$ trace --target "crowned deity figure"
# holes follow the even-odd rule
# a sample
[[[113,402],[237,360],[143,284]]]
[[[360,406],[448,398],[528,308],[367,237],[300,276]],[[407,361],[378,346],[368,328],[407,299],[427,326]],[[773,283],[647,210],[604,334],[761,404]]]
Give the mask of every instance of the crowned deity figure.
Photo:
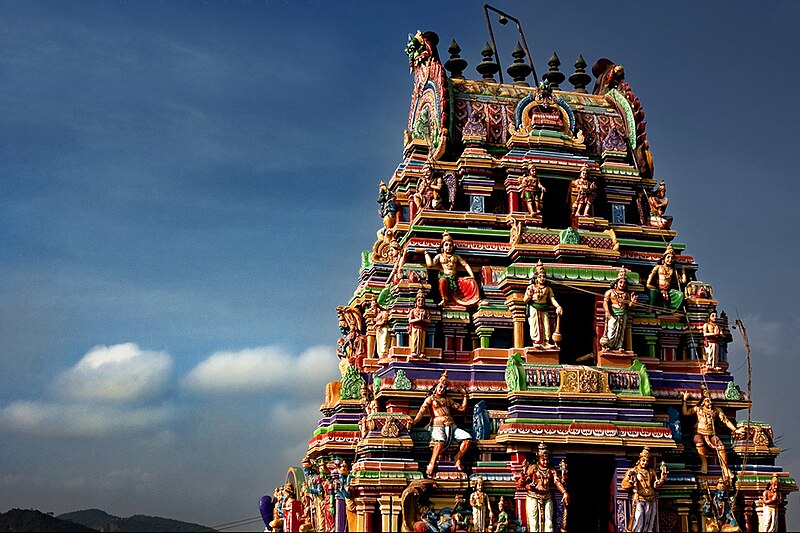
[[[631,307],[636,304],[637,299],[636,294],[627,290],[627,270],[623,267],[619,272],[618,276],[611,284],[611,288],[605,292],[603,300],[603,307],[606,319],[604,333],[599,342],[604,349],[610,351],[619,351],[623,350],[626,329]]]
[[[464,413],[467,407],[467,394],[465,389],[461,388],[462,401],[458,404],[447,396],[448,388],[447,371],[445,370],[434,387],[430,395],[425,399],[411,425],[415,425],[429,412],[432,420],[432,426],[431,438],[434,444],[430,461],[426,469],[427,476],[431,476],[435,469],[440,453],[448,447],[454,440],[459,443],[459,449],[454,458],[454,462],[457,469],[463,471],[463,466],[461,460],[468,449],[472,438],[470,433],[457,427],[450,410]]]
[[[530,532],[554,532],[554,503],[553,488],[558,489],[562,495],[562,502],[565,507],[569,505],[569,497],[565,487],[562,482],[557,469],[550,466],[549,461],[549,451],[543,442],[538,445],[538,458],[536,463],[528,466],[520,481],[520,486],[527,490],[526,503],[528,526]]]
[[[622,481],[623,490],[632,490],[631,516],[629,521],[628,530],[632,532],[654,531],[656,515],[656,491],[663,483],[667,476],[666,464],[662,462],[660,470],[660,476],[657,477],[654,469],[649,467],[650,455],[649,447],[645,447],[641,452],[636,465],[627,471]]]
[[[536,168],[532,164],[528,168],[528,173],[520,179],[520,187],[522,194],[522,198],[526,206],[528,213],[532,215],[536,215],[540,214],[543,208],[543,198],[546,191],[536,174]]]
[[[702,330],[704,341],[705,367],[709,370],[719,370],[719,363],[718,359],[719,353],[719,347],[718,343],[722,334],[720,326],[717,323],[717,312],[711,312],[707,321],[702,325]]]
[[[704,531],[721,532],[740,532],[741,530],[737,522],[732,509],[732,505],[734,498],[729,495],[728,487],[724,479],[719,479],[715,490],[712,494],[705,481],[706,492],[701,510],[704,520]]]
[[[387,357],[391,344],[391,336],[389,322],[390,315],[389,311],[378,304],[376,299],[373,299],[370,304],[374,315],[375,343],[377,356],[381,359]]]
[[[489,497],[483,490],[484,482],[483,478],[478,477],[475,482],[475,490],[470,496],[470,505],[472,508],[472,521],[474,531],[488,531],[491,522],[490,517],[490,512]]]
[[[562,316],[563,310],[556,300],[551,287],[547,284],[545,269],[540,259],[536,266],[534,277],[524,293],[523,302],[527,305],[530,334],[534,348],[551,348],[551,330],[549,312],[550,303],[555,307],[557,316]]]
[[[408,313],[408,328],[410,352],[412,358],[419,358],[424,357],[426,334],[426,330],[429,323],[429,313],[425,307],[425,297],[423,291],[419,290],[416,297],[415,305]]]
[[[661,303],[670,309],[678,309],[681,305],[683,301],[683,291],[672,289],[673,280],[678,284],[679,289],[681,284],[685,284],[688,280],[684,269],[679,276],[675,268],[675,251],[670,243],[666,249],[660,264],[655,266],[650,273],[645,286],[650,290],[650,306]]]
[[[596,184],[588,176],[588,172],[589,168],[587,164],[583,164],[581,168],[579,178],[574,181],[573,186],[575,187],[576,197],[572,206],[572,217],[578,216],[587,217],[593,204],[594,195],[596,188]]]
[[[763,492],[761,498],[762,509],[759,519],[759,531],[764,532],[778,532],[778,513],[779,507],[782,502],[781,495],[779,489],[779,478],[777,473],[774,473],[767,487]]]
[[[727,455],[723,443],[716,434],[715,421],[719,420],[733,433],[739,435],[744,433],[744,428],[737,428],[719,408],[714,408],[711,401],[710,394],[707,388],[701,387],[702,401],[697,405],[688,409],[686,404],[688,397],[688,392],[684,391],[682,398],[682,411],[684,416],[696,416],[697,420],[696,433],[693,439],[701,461],[700,473],[707,473],[708,469],[706,454],[706,445],[716,452],[724,478],[729,480],[734,478],[727,464]]]
[[[512,507],[503,496],[498,501],[498,513],[497,522],[494,529],[495,533],[507,533],[512,530],[511,523],[511,517],[509,511]],[[475,531],[480,531],[479,529],[475,528]]]
[[[438,285],[442,299],[439,305],[444,306],[449,302],[454,301],[458,304],[466,307],[477,303],[480,297],[477,283],[473,271],[467,262],[456,253],[454,240],[446,230],[442,235],[442,240],[439,253],[432,258],[425,249],[419,248],[415,251],[424,255],[427,268],[435,269],[439,271]],[[468,278],[458,278],[457,274],[459,266],[467,273]]]

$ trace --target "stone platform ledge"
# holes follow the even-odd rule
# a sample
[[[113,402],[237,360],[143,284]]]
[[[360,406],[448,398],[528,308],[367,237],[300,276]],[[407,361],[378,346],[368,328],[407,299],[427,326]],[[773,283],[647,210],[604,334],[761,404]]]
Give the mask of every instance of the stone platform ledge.
[[[525,363],[530,364],[536,364],[559,365],[559,358],[560,350],[558,347],[548,348],[540,348],[526,347],[524,350]],[[518,349],[513,351],[519,351]]]
[[[602,351],[598,353],[597,366],[602,367],[629,368],[636,356],[634,352],[630,351]]]

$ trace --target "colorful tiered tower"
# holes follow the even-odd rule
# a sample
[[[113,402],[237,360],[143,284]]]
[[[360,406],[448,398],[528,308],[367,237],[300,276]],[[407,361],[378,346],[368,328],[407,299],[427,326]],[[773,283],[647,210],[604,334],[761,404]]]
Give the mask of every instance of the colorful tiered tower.
[[[454,40],[444,65],[438,57],[436,34],[416,32],[407,45],[414,84],[401,164],[379,191],[379,212],[383,222],[371,251],[364,252],[357,287],[348,305],[339,308],[341,380],[328,385],[320,419],[302,466],[288,470],[287,482],[265,506],[276,505],[272,527],[288,530],[351,531],[543,530],[622,531],[756,530],[757,526],[785,529],[785,495],[797,489],[795,480],[774,463],[778,453],[769,424],[741,420],[750,402],[728,373],[727,346],[733,339],[727,315],[719,313],[711,285],[697,279],[698,266],[675,239],[664,182],[656,179],[645,131],[644,110],[625,79],[622,67],[602,58],[594,64],[595,89],[589,94],[585,60],[579,57],[567,91],[556,54],[537,88],[525,83],[531,70],[519,45],[508,71],[513,84],[497,83],[493,48],[486,44],[477,81],[463,78],[465,63]]]

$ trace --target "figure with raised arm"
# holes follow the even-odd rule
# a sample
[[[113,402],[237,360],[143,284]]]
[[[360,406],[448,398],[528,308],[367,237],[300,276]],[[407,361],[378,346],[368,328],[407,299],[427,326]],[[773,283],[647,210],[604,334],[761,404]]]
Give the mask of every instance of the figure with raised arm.
[[[390,314],[388,310],[382,307],[377,303],[377,299],[373,299],[370,304],[374,315],[375,343],[377,356],[381,359],[387,357],[391,343],[391,336],[389,324]]]
[[[656,492],[666,479],[667,475],[666,464],[662,463],[658,478],[654,469],[649,467],[650,455],[649,447],[645,447],[641,452],[636,465],[627,471],[622,481],[623,489],[632,491],[631,517],[629,523],[628,532],[654,531],[656,515],[657,499]]]
[[[528,528],[530,532],[554,532],[554,503],[553,488],[558,489],[562,494],[562,501],[565,508],[569,505],[569,496],[556,468],[551,467],[549,463],[549,451],[543,442],[539,444],[537,454],[538,458],[536,463],[528,466],[527,470],[523,475],[523,484],[527,491],[526,501]]]
[[[683,391],[682,410],[684,416],[697,416],[696,433],[693,440],[699,455],[701,463],[700,473],[707,473],[708,469],[706,454],[706,446],[710,448],[716,452],[724,478],[730,480],[734,477],[727,464],[727,455],[723,443],[716,434],[715,421],[719,419],[733,434],[740,434],[744,432],[744,428],[737,428],[719,408],[714,408],[711,401],[710,394],[707,388],[701,387],[702,401],[697,405],[688,409],[686,404],[689,392]]]
[[[534,348],[544,347],[548,348],[552,347],[551,340],[551,330],[549,314],[550,303],[555,307],[557,316],[562,316],[563,310],[556,300],[552,288],[547,285],[545,269],[540,260],[536,266],[534,277],[524,294],[523,301],[527,305],[530,334]]]
[[[439,253],[432,258],[424,248],[418,248],[416,252],[423,254],[427,268],[435,269],[439,271],[438,285],[442,299],[439,305],[444,306],[449,302],[454,301],[458,304],[466,307],[477,303],[480,297],[478,288],[473,271],[468,263],[456,253],[454,240],[446,230],[442,236],[442,240]],[[467,274],[468,278],[458,278],[457,273],[460,266]]]
[[[623,267],[619,272],[618,276],[611,284],[611,288],[605,292],[603,300],[603,307],[606,319],[604,333],[599,342],[604,349],[610,351],[618,351],[623,350],[626,329],[631,307],[637,303],[636,294],[627,290],[627,274],[628,270]]]
[[[779,478],[776,472],[772,477],[767,488],[763,491],[761,499],[762,506],[762,510],[759,522],[759,531],[764,532],[778,532],[778,510],[782,501],[779,489]]]
[[[467,407],[467,397],[466,390],[461,388],[462,399],[459,405],[447,396],[448,388],[447,371],[445,370],[430,394],[424,401],[412,423],[415,426],[426,414],[430,414],[432,421],[432,430],[431,437],[434,444],[430,461],[426,469],[427,476],[431,476],[435,469],[440,453],[448,447],[455,439],[459,444],[459,449],[455,457],[455,465],[457,469],[463,471],[463,466],[461,460],[468,449],[472,438],[470,433],[457,427],[450,410],[464,413]]]

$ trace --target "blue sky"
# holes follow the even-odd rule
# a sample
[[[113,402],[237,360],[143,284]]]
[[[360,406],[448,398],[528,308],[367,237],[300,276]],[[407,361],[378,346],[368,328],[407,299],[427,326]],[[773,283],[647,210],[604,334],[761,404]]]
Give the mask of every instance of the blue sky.
[[[157,514],[212,525],[256,515],[257,500],[281,480],[287,466],[299,457],[316,419],[324,382],[335,375],[336,306],[346,302],[354,287],[361,251],[370,248],[380,222],[375,201],[377,186],[400,161],[411,86],[404,50],[407,33],[420,29],[438,31],[442,57],[452,37],[460,43],[471,78],[487,35],[480,2],[230,2],[5,2],[0,4],[0,395],[0,505],[64,512],[96,506],[118,515]],[[657,177],[666,179],[677,238],[700,263],[699,278],[713,284],[721,309],[746,321],[754,348],[754,418],[771,420],[785,450],[780,462],[800,475],[798,412],[785,408],[795,389],[799,288],[793,267],[798,261],[795,125],[800,117],[792,97],[800,80],[792,61],[800,46],[796,25],[800,3],[674,2],[643,6],[631,2],[495,3],[521,19],[540,75],[555,49],[568,76],[579,53],[590,63],[603,56],[625,65],[628,81],[644,105]],[[499,32],[502,59],[507,66],[514,43],[509,27]],[[732,366],[744,386],[742,343],[732,346]],[[796,499],[789,513],[793,524],[800,523]]]

